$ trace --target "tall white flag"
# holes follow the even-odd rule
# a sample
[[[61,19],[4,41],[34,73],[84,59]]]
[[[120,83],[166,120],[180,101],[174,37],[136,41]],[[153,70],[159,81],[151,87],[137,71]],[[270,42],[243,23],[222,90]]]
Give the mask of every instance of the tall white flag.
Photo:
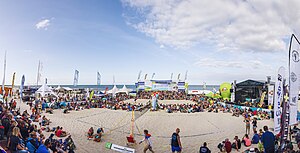
[[[73,85],[76,86],[78,85],[79,73],[79,71],[77,70],[75,70],[74,78],[74,82]]]
[[[97,85],[100,85],[101,83],[101,76],[99,72],[97,72]]]
[[[4,63],[4,71],[3,76],[2,89],[2,93],[4,97],[5,95],[5,81],[6,67],[6,52],[5,50]]]
[[[283,90],[283,81],[285,77],[285,69],[284,67],[280,67],[278,71],[278,74],[276,79],[275,88],[274,108],[274,134],[278,134],[280,132],[281,126],[281,117],[282,111],[281,104],[283,100],[284,91]]]
[[[290,116],[289,125],[292,125],[297,124],[297,114],[298,106],[297,108],[298,103],[299,93],[299,86],[300,82],[298,77],[300,76],[300,66],[299,51],[300,43],[296,37],[294,36],[296,35],[292,35],[290,44],[289,53],[289,106]]]

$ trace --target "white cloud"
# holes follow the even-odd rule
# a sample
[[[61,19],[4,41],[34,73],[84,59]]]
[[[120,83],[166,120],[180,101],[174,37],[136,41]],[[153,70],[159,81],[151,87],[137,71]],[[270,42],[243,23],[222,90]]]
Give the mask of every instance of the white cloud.
[[[48,26],[50,26],[50,20],[49,19],[45,19],[40,21],[34,26],[38,29],[42,29],[47,30]]]
[[[199,67],[220,68],[237,68],[249,70],[250,69],[256,70],[259,69],[269,69],[273,68],[271,66],[264,63],[258,60],[237,60],[233,61],[229,60],[218,60],[210,58],[203,58],[194,63],[194,65]]]
[[[267,52],[282,51],[287,48],[285,40],[300,27],[300,3],[296,0],[286,1],[274,0],[260,1],[262,0],[244,1],[237,0],[225,1],[197,0],[122,0],[123,3],[128,13],[124,15],[128,23],[139,31],[155,39],[158,44],[166,45],[175,48],[189,48],[201,43],[207,43],[214,46],[219,50],[254,52]],[[137,15],[141,18],[131,17]],[[132,14],[133,11],[137,14]]]

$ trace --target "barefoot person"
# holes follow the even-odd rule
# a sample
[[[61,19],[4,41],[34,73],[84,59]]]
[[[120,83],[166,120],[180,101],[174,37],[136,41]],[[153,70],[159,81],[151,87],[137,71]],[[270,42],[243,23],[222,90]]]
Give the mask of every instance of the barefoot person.
[[[182,147],[179,134],[180,133],[180,129],[178,128],[175,130],[177,131],[172,134],[171,143],[171,148],[173,153],[176,151],[176,152],[181,153]]]
[[[151,134],[148,133],[148,130],[144,130],[144,132],[145,136],[143,140],[141,140],[139,144],[141,144],[143,141],[145,144],[145,146],[143,152],[146,153],[147,151],[148,150],[149,150],[153,153],[155,152],[152,150],[152,143],[150,137],[151,139]]]

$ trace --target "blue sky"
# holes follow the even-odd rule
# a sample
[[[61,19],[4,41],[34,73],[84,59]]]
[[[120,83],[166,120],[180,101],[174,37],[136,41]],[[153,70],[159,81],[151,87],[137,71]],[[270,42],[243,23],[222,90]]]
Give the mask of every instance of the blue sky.
[[[43,63],[42,78],[48,78],[48,84],[73,84],[74,69],[80,70],[79,84],[96,84],[96,71],[100,72],[102,76],[102,84],[112,84],[114,75],[118,84],[131,84],[135,82],[139,71],[142,70],[142,75],[156,73],[155,79],[169,79],[172,72],[176,77],[180,72],[183,80],[186,69],[188,71],[188,83],[193,84],[201,84],[205,81],[209,84],[219,84],[225,81],[242,80],[250,78],[263,80],[268,75],[275,76],[277,69],[282,65],[287,65],[287,40],[292,32],[297,33],[293,27],[300,27],[299,16],[299,11],[284,14],[288,8],[287,4],[283,4],[279,1],[272,1],[260,2],[254,1],[250,3],[237,1],[222,2],[194,1],[196,0],[178,1],[156,0],[151,1],[135,0],[109,0],[105,1],[93,0],[88,1],[70,0],[61,1],[57,0],[35,1],[31,0],[27,1],[4,0],[0,2],[0,63],[3,63],[4,50],[7,50],[7,62],[6,83],[10,85],[13,72],[16,72],[16,84],[19,84],[22,74],[26,76],[26,84],[36,84],[37,67],[39,59]],[[3,74],[3,66],[0,66],[0,78]],[[300,6],[295,1],[291,1],[295,7]]]

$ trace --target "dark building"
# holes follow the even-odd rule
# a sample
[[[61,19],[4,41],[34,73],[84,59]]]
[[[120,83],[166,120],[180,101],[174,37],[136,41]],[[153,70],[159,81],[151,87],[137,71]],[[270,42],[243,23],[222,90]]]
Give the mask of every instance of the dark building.
[[[261,96],[264,91],[267,91],[267,80],[266,82],[262,81],[252,80],[249,79],[249,80],[244,81],[236,84],[235,95],[235,102],[244,102],[248,99],[254,99],[259,100]]]

